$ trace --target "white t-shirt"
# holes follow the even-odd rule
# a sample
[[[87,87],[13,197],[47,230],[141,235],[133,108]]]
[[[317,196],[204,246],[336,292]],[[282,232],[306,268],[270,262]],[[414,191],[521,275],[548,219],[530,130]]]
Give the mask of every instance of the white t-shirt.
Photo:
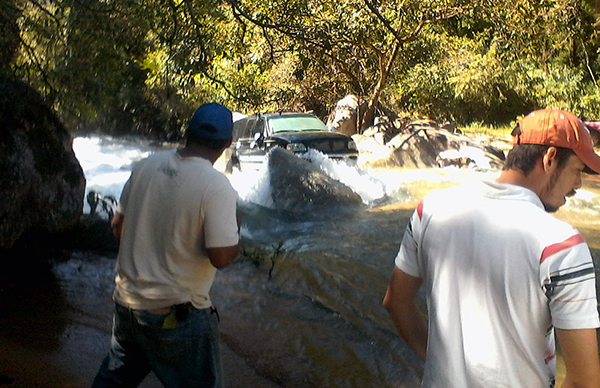
[[[563,329],[595,328],[599,326],[593,265],[588,247],[577,230],[546,212],[535,193],[522,187],[485,181],[433,192],[426,196],[413,215],[405,233],[395,264],[405,273],[422,279],[427,295],[429,322],[428,346],[423,386],[445,388],[501,387],[547,388],[553,385],[556,362],[553,326]]]
[[[214,169],[208,160],[198,157],[181,157],[175,150],[152,155],[137,164],[124,188],[118,209],[124,216],[123,232],[118,256],[116,284],[114,299],[122,305],[137,309],[153,309],[190,301],[198,308],[211,307],[209,293],[216,271],[203,248],[231,247],[238,243],[236,212],[237,194],[226,177]]]

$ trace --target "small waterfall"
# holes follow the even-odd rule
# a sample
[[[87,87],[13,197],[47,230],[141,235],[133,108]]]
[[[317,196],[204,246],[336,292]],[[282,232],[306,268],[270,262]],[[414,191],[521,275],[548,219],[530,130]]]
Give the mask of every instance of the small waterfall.
[[[328,158],[320,152],[315,150],[310,150],[300,157],[318,166],[325,174],[347,186],[359,195],[366,206],[373,206],[380,203],[399,190],[396,186],[389,189],[383,181],[349,162],[332,160]],[[269,179],[269,169],[268,164],[264,163],[259,170],[246,170],[242,172],[235,170],[229,177],[233,186],[239,194],[242,200],[273,209]]]

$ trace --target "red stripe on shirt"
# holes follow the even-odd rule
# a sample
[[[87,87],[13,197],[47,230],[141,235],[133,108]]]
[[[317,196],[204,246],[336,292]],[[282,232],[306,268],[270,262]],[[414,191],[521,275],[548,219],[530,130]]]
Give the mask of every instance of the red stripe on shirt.
[[[543,251],[540,259],[540,263],[544,261],[549,257],[563,250],[570,248],[574,246],[585,242],[583,238],[579,233],[573,236],[562,242],[550,245],[546,247]]]
[[[417,207],[417,213],[419,217],[420,220],[422,220],[423,208],[423,202],[421,201]]]

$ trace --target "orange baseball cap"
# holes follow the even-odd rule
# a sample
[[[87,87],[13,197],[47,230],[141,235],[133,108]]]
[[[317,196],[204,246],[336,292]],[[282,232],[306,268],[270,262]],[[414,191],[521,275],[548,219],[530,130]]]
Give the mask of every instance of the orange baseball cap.
[[[596,154],[594,150],[593,143],[589,130],[578,117],[573,114],[566,111],[555,109],[543,109],[532,112],[517,122],[521,132],[513,134],[513,145],[522,144],[536,144],[567,148],[572,149],[587,167],[597,173],[600,173],[600,155]]]

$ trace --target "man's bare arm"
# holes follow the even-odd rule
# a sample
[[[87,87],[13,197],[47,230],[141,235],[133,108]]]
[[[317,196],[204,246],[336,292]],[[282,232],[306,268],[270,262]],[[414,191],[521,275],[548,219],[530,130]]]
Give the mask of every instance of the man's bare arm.
[[[421,358],[425,359],[427,346],[427,323],[416,302],[416,295],[422,283],[421,279],[409,275],[395,267],[383,304],[390,315],[400,335],[405,341]]]
[[[217,248],[207,248],[206,251],[209,258],[213,266],[220,269],[224,268],[231,264],[237,257],[239,253],[239,245],[234,245],[236,246]]]
[[[557,336],[559,345],[561,349],[566,368],[566,378],[561,388],[596,388],[600,387],[600,364],[596,331],[595,329],[568,330],[556,329]]]
[[[239,243],[233,246],[218,248],[206,248],[207,254],[213,266],[219,269],[225,268],[229,265],[238,257],[240,248]],[[242,222],[242,217],[238,207],[236,211],[236,218],[238,235],[239,235]]]
[[[117,243],[120,243],[122,232],[123,223],[124,219],[124,215],[122,213],[116,212],[113,217],[111,221],[111,227]]]

